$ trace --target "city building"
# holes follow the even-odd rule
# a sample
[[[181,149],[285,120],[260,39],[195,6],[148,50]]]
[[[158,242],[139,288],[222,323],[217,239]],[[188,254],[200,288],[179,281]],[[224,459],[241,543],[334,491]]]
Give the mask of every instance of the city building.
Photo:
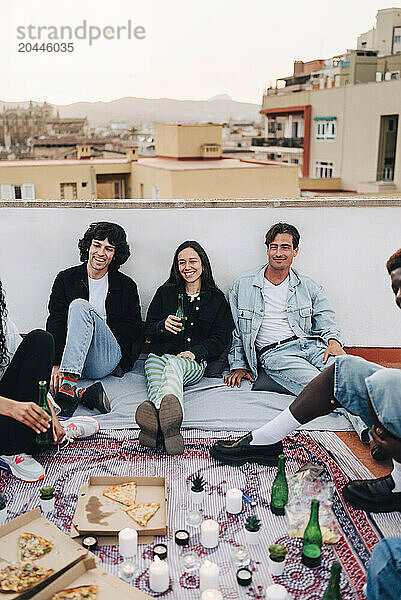
[[[53,107],[45,102],[41,105],[31,102],[27,108],[22,107],[6,108],[5,106],[0,114],[0,150],[4,152],[12,153],[17,157],[31,154],[31,143],[33,139],[42,136],[48,137],[67,136],[74,136],[87,137],[90,131],[87,118],[61,118],[58,111],[55,116]]]
[[[309,63],[295,62],[293,76],[276,81],[276,86],[264,92],[261,112],[265,118],[265,133],[263,138],[254,138],[252,147],[256,159],[299,165],[300,189],[306,192],[345,191],[368,193],[397,192],[401,190],[401,168],[400,139],[401,55],[398,49],[398,33],[401,26],[401,9],[393,8],[378,12],[376,33],[364,34],[358,38],[358,48],[324,61],[320,59]],[[377,31],[386,40],[387,45],[376,44]]]
[[[224,158],[222,154],[222,125],[156,125],[155,130],[156,157],[138,157],[138,147],[129,147],[122,158],[93,158],[90,142],[76,147],[76,158],[60,160],[40,160],[0,161],[1,200],[32,200],[37,199],[68,200],[124,199],[128,198],[149,199],[219,199],[236,198],[245,199],[294,198],[298,196],[298,170],[296,166],[260,163],[255,161],[233,158]]]

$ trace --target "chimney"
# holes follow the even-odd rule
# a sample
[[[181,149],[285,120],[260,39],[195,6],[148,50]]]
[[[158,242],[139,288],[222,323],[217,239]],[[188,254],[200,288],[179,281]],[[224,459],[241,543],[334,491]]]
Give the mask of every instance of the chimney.
[[[138,158],[138,146],[131,146],[126,148],[126,156],[129,162],[137,162]]]
[[[77,144],[76,146],[77,158],[78,160],[83,159],[87,159],[91,158],[91,146],[89,145],[83,145]]]

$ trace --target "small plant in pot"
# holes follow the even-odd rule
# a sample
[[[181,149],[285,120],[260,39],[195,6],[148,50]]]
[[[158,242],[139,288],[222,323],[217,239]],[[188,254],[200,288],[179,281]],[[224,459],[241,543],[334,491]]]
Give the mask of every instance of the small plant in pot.
[[[259,541],[261,525],[261,521],[254,515],[252,516],[248,516],[245,523],[245,537],[246,543],[253,545],[257,544]]]
[[[199,475],[194,475],[191,480],[191,499],[194,504],[202,504],[204,497],[204,491],[206,483],[203,477]]]
[[[40,489],[40,504],[42,512],[46,513],[54,510],[55,502],[55,491],[54,487],[50,486],[45,486]]]
[[[286,547],[282,544],[274,544],[269,546],[269,555],[268,559],[269,567],[271,574],[277,576],[282,574],[284,570],[285,564],[285,560],[287,553]]]
[[[0,525],[4,524],[5,521],[7,517],[7,510],[6,501],[3,495],[0,492]]]

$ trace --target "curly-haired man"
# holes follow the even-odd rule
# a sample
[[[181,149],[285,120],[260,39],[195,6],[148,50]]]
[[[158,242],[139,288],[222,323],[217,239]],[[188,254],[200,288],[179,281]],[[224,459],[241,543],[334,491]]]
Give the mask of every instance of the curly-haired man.
[[[72,416],[79,402],[90,408],[95,408],[103,413],[111,411],[109,402],[100,382],[85,389],[77,387],[78,380],[81,376],[91,379],[100,379],[110,374],[120,376],[132,368],[141,334],[141,318],[139,298],[136,284],[131,278],[119,272],[119,268],[131,256],[124,229],[117,224],[105,222],[92,223],[78,244],[82,264],[62,271],[56,276],[49,300],[49,314],[46,327],[55,339],[55,362],[52,372],[50,388],[57,404],[61,407],[61,415]]]

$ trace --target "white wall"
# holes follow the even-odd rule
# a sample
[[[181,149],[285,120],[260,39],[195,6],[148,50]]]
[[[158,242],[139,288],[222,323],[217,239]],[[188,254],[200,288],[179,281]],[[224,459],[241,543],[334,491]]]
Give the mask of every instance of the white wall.
[[[264,234],[273,222],[286,221],[297,226],[301,233],[300,252],[294,263],[297,267],[325,285],[347,344],[366,346],[401,346],[401,313],[396,307],[385,267],[386,260],[401,244],[401,207],[304,207],[301,200],[298,208],[216,208],[182,209],[118,209],[52,208],[0,208],[0,276],[6,289],[9,312],[22,333],[36,327],[44,327],[49,291],[57,271],[79,263],[77,240],[91,222],[105,220],[118,222],[127,230],[133,254],[122,270],[134,278],[139,287],[144,314],[155,289],[167,278],[175,248],[185,239],[196,239],[205,247],[211,260],[216,280],[225,292],[233,280],[241,273],[265,262]]]

